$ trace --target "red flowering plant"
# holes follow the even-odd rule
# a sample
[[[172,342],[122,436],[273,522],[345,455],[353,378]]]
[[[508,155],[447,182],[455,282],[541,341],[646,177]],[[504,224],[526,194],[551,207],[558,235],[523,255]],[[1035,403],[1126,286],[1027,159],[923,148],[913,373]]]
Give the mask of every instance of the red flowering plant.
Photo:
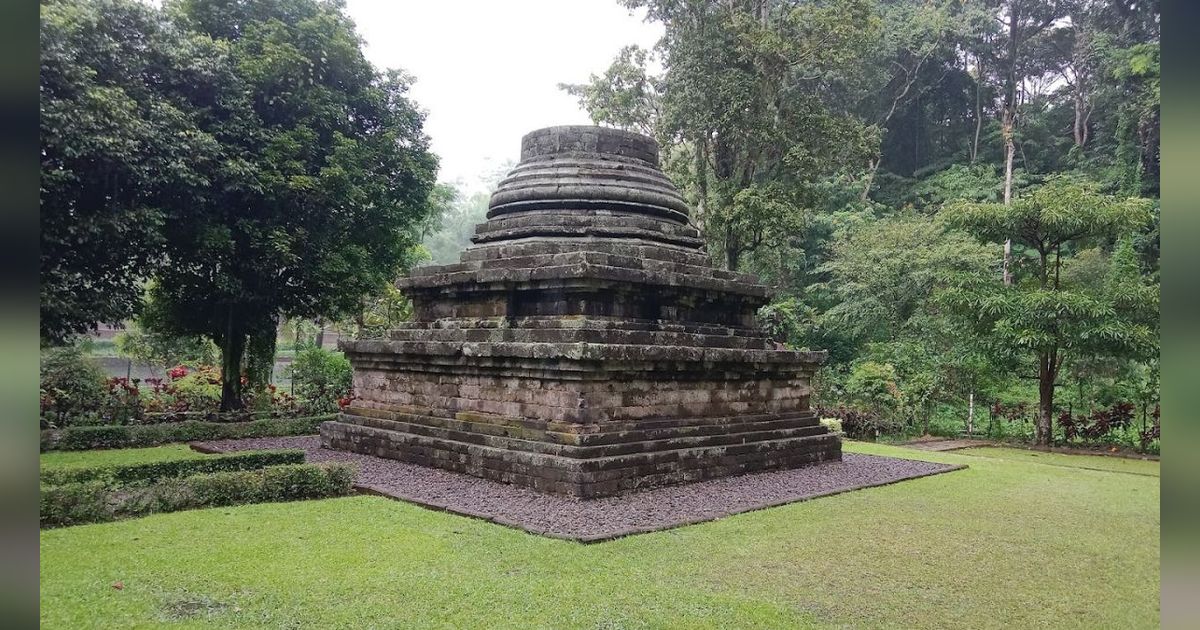
[[[112,377],[107,380],[107,389],[105,398],[101,401],[100,410],[101,417],[109,424],[131,424],[140,422],[144,419],[145,413],[139,385],[141,379],[131,379],[123,377]]]

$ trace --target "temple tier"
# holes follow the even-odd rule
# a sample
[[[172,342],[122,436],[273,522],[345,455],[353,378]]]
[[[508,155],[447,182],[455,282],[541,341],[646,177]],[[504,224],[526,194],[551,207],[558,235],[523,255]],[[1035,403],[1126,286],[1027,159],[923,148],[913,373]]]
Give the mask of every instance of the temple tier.
[[[460,263],[419,268],[397,284],[413,299],[414,320],[379,339],[343,341],[339,343],[354,367],[355,401],[335,420],[320,426],[325,447],[396,459],[582,498],[600,497],[641,488],[801,466],[841,458],[841,440],[823,427],[809,407],[810,378],[826,353],[785,351],[756,326],[755,313],[767,300],[768,290],[752,275],[713,269],[681,195],[658,167],[658,145],[643,135],[600,127],[572,126],[537,130],[523,137],[520,162],[491,196],[487,223],[480,224]]]

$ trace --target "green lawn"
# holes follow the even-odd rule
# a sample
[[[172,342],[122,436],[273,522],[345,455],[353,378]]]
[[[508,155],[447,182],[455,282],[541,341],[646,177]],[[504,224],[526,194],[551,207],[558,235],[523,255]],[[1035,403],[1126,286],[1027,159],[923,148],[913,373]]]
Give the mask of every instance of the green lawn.
[[[172,444],[157,447],[130,449],[112,449],[85,451],[54,451],[40,454],[40,465],[42,469],[55,468],[77,468],[110,465],[118,465],[202,458],[207,456],[191,449],[185,444]]]
[[[1100,455],[1080,455],[1030,450],[1017,448],[980,447],[959,450],[959,453],[976,456],[1030,461],[1042,464],[1094,469],[1157,476],[1161,473],[1159,461]]]
[[[668,627],[1017,627],[1152,628],[1159,624],[1159,479],[1155,476],[1074,467],[1070,455],[1047,466],[1025,453],[999,449],[985,454],[927,453],[889,446],[847,443],[847,450],[969,464],[966,470],[735,516],[714,522],[589,546],[539,537],[484,522],[368,496],[288,504],[268,504],[157,515],[141,519],[44,531],[41,536],[41,618],[43,627],[277,627],[300,628],[431,627],[619,628]]]

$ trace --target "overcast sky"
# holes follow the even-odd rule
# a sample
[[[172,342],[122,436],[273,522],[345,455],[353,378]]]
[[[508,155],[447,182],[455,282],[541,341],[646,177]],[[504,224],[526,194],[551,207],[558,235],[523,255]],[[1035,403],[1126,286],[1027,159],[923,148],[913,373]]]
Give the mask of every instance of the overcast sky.
[[[426,130],[441,161],[439,181],[462,183],[470,193],[481,189],[480,178],[486,178],[507,160],[518,160],[520,136],[536,128],[562,124],[587,124],[591,122],[572,97],[556,88],[559,82],[580,83],[592,73],[602,73],[623,45],[638,44],[649,49],[663,33],[661,25],[644,23],[641,11],[633,15],[615,0],[349,0],[346,8],[366,42],[366,55],[379,68],[402,68],[417,78],[410,95],[427,114]]]

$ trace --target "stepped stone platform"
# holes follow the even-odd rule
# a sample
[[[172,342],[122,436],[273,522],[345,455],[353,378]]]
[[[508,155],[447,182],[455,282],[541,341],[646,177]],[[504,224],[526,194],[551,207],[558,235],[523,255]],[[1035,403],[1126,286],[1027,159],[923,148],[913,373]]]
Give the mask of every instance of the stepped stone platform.
[[[809,407],[810,379],[826,353],[787,351],[756,326],[755,313],[768,299],[768,290],[752,275],[712,268],[682,196],[658,168],[658,146],[647,136],[600,127],[572,126],[541,129],[523,137],[520,162],[493,193],[487,217],[458,263],[417,269],[397,284],[413,299],[415,320],[379,339],[338,341],[354,367],[355,402],[336,419],[321,426],[324,447],[395,459],[580,498],[602,497],[646,488],[761,471],[788,469],[841,458],[841,440],[823,427]]]

